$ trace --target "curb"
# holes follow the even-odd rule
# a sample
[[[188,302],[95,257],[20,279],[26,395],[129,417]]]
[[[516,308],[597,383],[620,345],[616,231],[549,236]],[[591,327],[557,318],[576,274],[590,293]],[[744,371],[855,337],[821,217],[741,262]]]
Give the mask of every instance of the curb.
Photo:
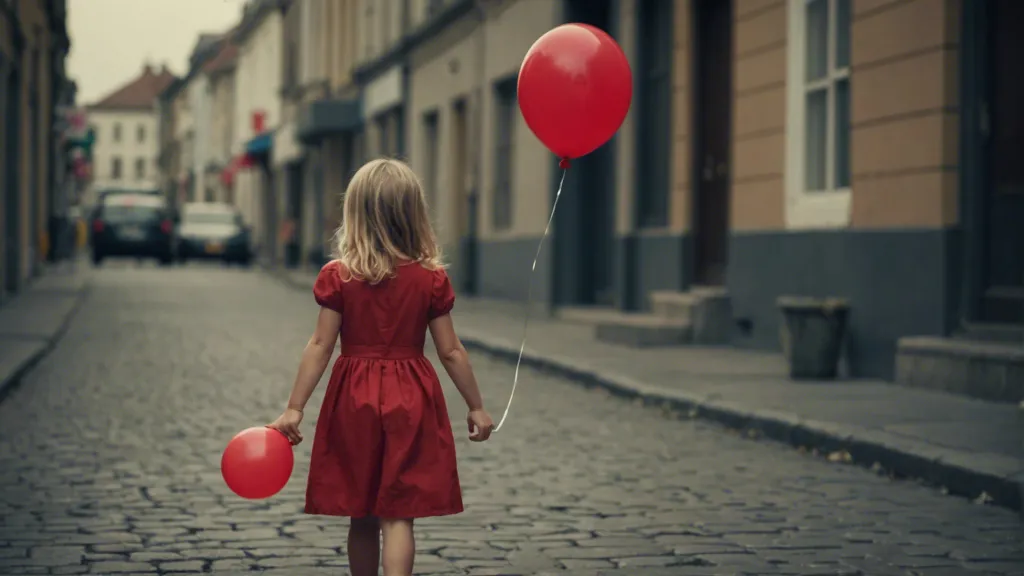
[[[796,447],[827,452],[845,451],[851,456],[852,462],[867,468],[876,465],[898,477],[919,479],[931,485],[944,487],[950,494],[971,498],[987,493],[991,504],[1017,511],[1024,519],[1024,464],[1019,464],[1015,473],[1006,474],[1006,467],[996,463],[987,467],[963,463],[963,454],[866,428],[807,420],[790,414],[766,410],[755,411],[682,391],[660,389],[622,375],[601,374],[566,358],[556,358],[525,350],[522,359],[523,365],[549,373],[589,388],[600,388],[622,398],[641,400],[644,404],[660,406],[718,423],[732,429],[757,433],[761,436]],[[459,336],[466,347],[510,363],[518,359],[518,348],[463,330]],[[290,287],[303,290],[307,288],[282,271],[264,268],[270,275]]]
[[[990,504],[1017,511],[1024,517],[1024,475],[1018,474],[1019,480],[1000,472],[988,471],[955,462],[962,455],[910,441],[869,429],[805,420],[788,414],[765,410],[754,411],[680,391],[665,391],[620,375],[601,374],[566,359],[548,357],[525,350],[522,359],[523,365],[550,373],[590,388],[600,388],[620,397],[643,400],[644,404],[661,406],[721,424],[728,428],[760,433],[764,437],[799,447],[827,452],[846,451],[856,464],[867,467],[877,464],[898,477],[917,478],[929,484],[943,487],[951,494],[973,498],[985,492],[991,499]],[[518,358],[518,349],[469,333],[459,334],[465,346],[512,363]]]
[[[4,379],[0,379],[0,404],[4,401],[9,395],[19,388],[23,380],[35,367],[41,361],[54,350],[69,328],[72,321],[82,306],[92,287],[91,281],[87,280],[78,292],[75,302],[70,311],[65,316],[55,332],[44,340],[44,344],[38,351],[23,362],[17,369]]]

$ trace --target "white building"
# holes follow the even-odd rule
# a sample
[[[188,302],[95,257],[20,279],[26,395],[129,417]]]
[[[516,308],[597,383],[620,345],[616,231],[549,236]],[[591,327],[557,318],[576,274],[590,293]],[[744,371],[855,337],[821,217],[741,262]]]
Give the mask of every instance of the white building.
[[[164,67],[157,71],[147,64],[140,75],[102,99],[88,107],[88,121],[97,136],[93,151],[93,181],[85,193],[83,203],[90,205],[94,203],[99,192],[105,189],[159,189],[159,178],[157,160],[159,148],[158,119],[154,104],[157,95],[174,80],[174,76]]]
[[[203,65],[203,73],[209,83],[211,103],[211,114],[208,140],[206,186],[214,191],[213,201],[234,203],[230,176],[224,172],[232,169],[235,122],[234,113],[235,72],[237,57],[237,47],[234,42],[233,38],[229,37],[221,44],[215,57]]]
[[[281,106],[280,90],[282,74],[283,19],[278,0],[254,0],[247,5],[235,38],[238,54],[235,74],[233,152],[251,158],[235,175],[234,186],[235,201],[248,224],[252,225],[258,251],[273,245],[277,230],[277,218],[273,187],[268,166],[274,128],[280,124]]]

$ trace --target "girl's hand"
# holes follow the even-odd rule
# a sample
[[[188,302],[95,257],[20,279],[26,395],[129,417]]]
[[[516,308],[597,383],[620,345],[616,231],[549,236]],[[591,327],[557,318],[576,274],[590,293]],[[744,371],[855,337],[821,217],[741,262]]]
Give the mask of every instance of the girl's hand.
[[[486,441],[489,437],[494,428],[494,424],[490,415],[484,409],[470,410],[467,418],[468,428],[470,433],[469,437],[471,441],[480,442]]]
[[[266,427],[277,430],[286,436],[292,445],[298,445],[304,439],[299,429],[303,416],[303,411],[292,408],[287,408],[276,420]]]

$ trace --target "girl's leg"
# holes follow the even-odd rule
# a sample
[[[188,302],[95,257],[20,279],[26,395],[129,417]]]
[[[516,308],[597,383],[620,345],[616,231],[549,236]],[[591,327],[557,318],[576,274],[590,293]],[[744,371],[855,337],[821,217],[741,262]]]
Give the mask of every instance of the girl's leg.
[[[377,576],[380,560],[380,524],[376,517],[371,516],[360,518],[351,518],[347,547],[350,568],[352,576]]]
[[[412,519],[381,519],[380,524],[383,537],[383,568],[384,576],[411,576],[415,551]]]

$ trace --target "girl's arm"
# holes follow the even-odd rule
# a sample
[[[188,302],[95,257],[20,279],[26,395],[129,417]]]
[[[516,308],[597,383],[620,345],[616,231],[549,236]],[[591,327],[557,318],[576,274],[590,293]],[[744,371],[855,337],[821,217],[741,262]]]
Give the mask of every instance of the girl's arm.
[[[301,357],[298,371],[288,403],[288,409],[302,411],[320,380],[330,360],[339,336],[342,318],[340,313],[327,308],[321,307],[314,333],[308,342]]]
[[[483,411],[483,403],[479,388],[467,352],[455,332],[451,315],[446,314],[432,320],[428,325],[440,361],[448,374],[464,399],[470,411]]]

